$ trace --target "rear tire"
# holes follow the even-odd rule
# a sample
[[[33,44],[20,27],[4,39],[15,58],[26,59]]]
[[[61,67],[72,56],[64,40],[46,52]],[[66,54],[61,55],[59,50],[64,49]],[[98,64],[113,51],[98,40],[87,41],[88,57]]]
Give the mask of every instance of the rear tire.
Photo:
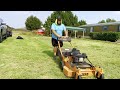
[[[104,79],[104,74],[101,74],[100,78],[98,79]]]
[[[2,41],[2,34],[0,37],[0,44]]]
[[[7,30],[7,37],[9,37],[9,32]]]
[[[5,34],[5,40],[7,38],[7,34]]]
[[[11,33],[10,31],[9,36],[12,37],[12,32]]]
[[[99,79],[104,79],[104,74],[101,74],[99,78],[98,75],[98,71],[96,74],[96,78]]]
[[[78,76],[78,79],[82,79],[82,77],[80,76]]]

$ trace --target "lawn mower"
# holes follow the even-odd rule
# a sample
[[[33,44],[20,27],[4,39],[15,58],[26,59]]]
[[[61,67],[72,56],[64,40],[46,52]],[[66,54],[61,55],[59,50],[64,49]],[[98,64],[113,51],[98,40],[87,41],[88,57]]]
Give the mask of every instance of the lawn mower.
[[[77,49],[73,47],[72,43],[71,42],[71,38],[69,37],[65,38],[61,37],[59,38],[58,39],[58,43],[57,52],[57,56],[59,56],[60,60],[61,70],[62,68],[64,75],[65,73],[65,76],[76,79],[80,79],[88,77],[95,77],[97,79],[104,79],[103,69],[99,66],[95,66],[91,63],[86,54],[87,53],[80,53],[80,50]],[[64,42],[65,42],[65,41],[70,43],[72,47],[73,48],[61,48],[60,46],[60,42],[59,42],[60,40]]]

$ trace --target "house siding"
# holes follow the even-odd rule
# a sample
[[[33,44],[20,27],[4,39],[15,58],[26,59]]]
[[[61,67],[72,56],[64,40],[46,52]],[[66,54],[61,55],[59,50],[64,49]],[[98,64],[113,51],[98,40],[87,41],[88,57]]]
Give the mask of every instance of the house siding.
[[[111,31],[116,32],[118,29],[118,25],[110,25],[108,31]]]
[[[94,32],[98,32],[109,31],[115,32],[118,31],[118,25],[109,25],[108,28],[108,30],[103,30],[103,26],[95,26],[94,28]]]
[[[93,27],[93,32],[105,32],[103,31],[108,32],[108,31],[113,32],[119,32],[119,28],[120,24],[116,25],[107,25],[99,26],[95,26],[83,27],[81,27],[86,29],[85,36],[88,36],[90,32],[90,28]],[[108,26],[108,29],[107,30],[103,30],[103,26]],[[80,32],[76,34],[80,35],[78,34],[82,35],[82,32]]]
[[[94,26],[94,32],[102,32],[102,26]]]

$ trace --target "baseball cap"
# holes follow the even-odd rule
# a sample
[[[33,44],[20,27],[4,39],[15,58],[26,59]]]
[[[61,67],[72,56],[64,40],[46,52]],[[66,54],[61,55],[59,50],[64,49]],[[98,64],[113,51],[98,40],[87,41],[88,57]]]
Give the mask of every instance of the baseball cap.
[[[61,21],[61,17],[59,15],[57,18],[58,21]]]

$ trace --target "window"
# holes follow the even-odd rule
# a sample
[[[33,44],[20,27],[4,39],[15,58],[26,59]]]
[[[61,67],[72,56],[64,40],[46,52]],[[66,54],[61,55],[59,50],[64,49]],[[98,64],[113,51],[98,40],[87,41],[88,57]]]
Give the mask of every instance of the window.
[[[108,26],[103,26],[103,30],[108,30]]]

